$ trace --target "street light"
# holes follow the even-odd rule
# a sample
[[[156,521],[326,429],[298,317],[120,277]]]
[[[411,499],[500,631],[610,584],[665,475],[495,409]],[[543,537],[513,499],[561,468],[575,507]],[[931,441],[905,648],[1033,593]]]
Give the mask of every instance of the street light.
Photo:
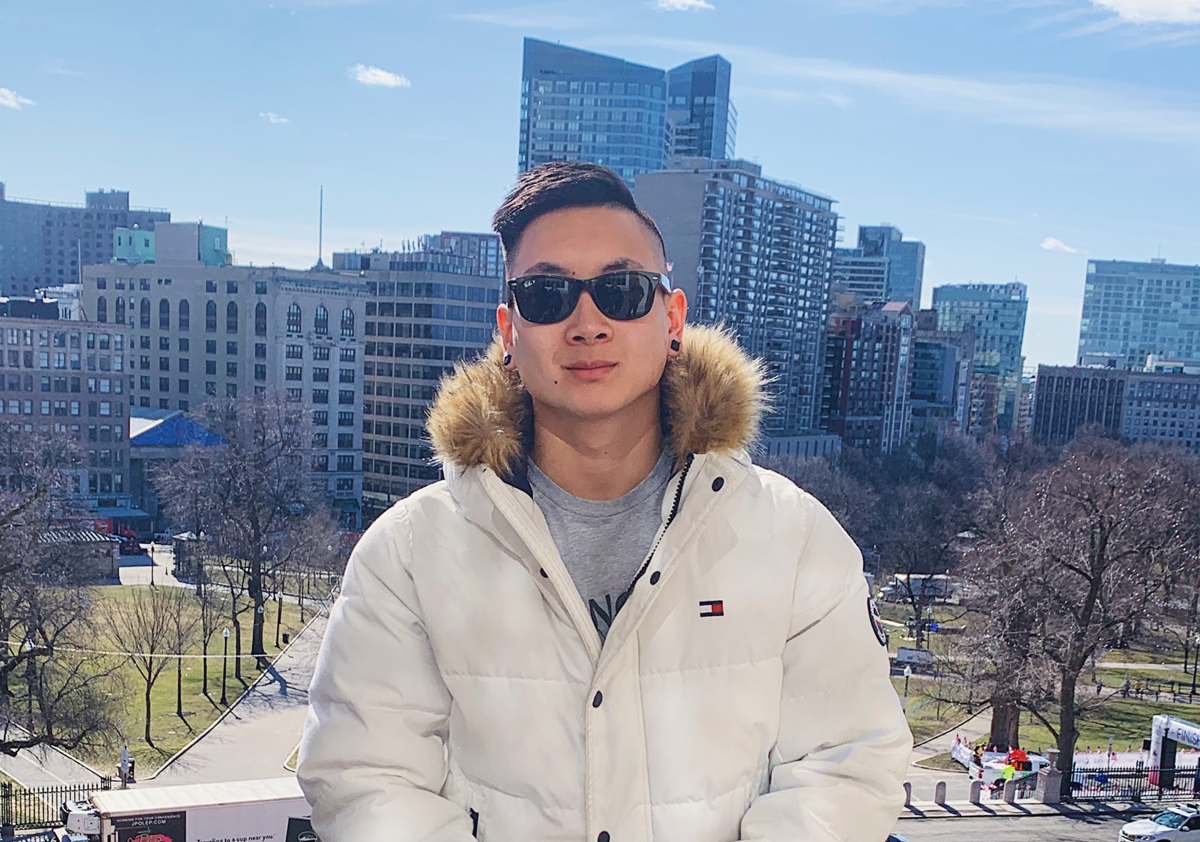
[[[226,684],[227,670],[227,663],[228,647],[230,632],[228,628],[224,628],[222,634],[224,641],[224,649],[222,671],[222,692],[220,702],[221,706],[227,706]]]
[[[908,690],[909,680],[912,674],[912,666],[906,665],[903,672],[905,680],[904,691],[902,703],[902,709],[906,710],[908,697]]]

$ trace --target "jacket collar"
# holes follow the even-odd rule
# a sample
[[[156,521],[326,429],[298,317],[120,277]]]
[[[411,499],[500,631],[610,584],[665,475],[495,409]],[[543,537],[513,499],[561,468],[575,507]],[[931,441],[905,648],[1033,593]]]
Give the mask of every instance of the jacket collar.
[[[663,431],[666,445],[680,466],[688,454],[733,453],[747,449],[757,437],[759,420],[766,401],[763,391],[766,375],[762,363],[745,354],[730,334],[718,328],[689,325],[685,331],[682,354],[668,362],[661,382]],[[426,421],[436,457],[450,476],[478,466],[489,468],[507,481],[522,485],[527,455],[532,440],[533,418],[532,403],[517,374],[502,367],[503,347],[497,339],[484,356],[473,362],[456,364],[455,372],[443,381]]]

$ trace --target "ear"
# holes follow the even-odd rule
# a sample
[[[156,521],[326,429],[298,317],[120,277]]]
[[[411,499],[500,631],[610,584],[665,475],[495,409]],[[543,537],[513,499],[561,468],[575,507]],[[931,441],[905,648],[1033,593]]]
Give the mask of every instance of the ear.
[[[681,289],[675,289],[667,293],[665,302],[669,326],[667,341],[669,346],[672,341],[678,342],[682,347],[684,326],[686,322],[687,308],[686,294]],[[671,350],[667,352],[669,358],[677,357],[682,351]]]
[[[498,305],[496,314],[498,331],[506,357],[510,359],[509,367],[513,367],[511,361],[516,338],[516,333],[512,309],[505,302]]]

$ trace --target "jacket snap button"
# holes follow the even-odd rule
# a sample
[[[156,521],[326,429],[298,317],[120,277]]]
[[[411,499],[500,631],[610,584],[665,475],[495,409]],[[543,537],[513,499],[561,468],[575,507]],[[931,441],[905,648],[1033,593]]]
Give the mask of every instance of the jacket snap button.
[[[601,691],[597,691],[593,699],[592,703],[594,708],[597,708],[601,705],[603,698]]]
[[[548,578],[548,575],[544,569],[545,568],[541,568],[539,569],[540,575],[544,578]]]
[[[723,477],[718,476],[713,482],[711,487],[714,492],[719,491],[723,487],[724,481]]]
[[[610,835],[607,831],[603,831],[598,834],[597,842],[610,842]]]
[[[660,577],[660,571],[656,571],[651,574],[650,580],[650,584],[654,585],[659,581]]]

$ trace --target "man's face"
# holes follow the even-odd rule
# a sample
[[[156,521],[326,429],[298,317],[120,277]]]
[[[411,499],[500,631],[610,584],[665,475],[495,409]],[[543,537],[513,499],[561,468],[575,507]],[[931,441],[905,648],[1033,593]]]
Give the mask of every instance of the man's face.
[[[632,321],[614,321],[599,311],[589,294],[583,293],[573,313],[560,323],[545,325],[531,323],[522,318],[516,305],[498,307],[498,325],[505,348],[537,408],[577,419],[601,420],[655,395],[668,357],[677,354],[670,347],[671,340],[681,340],[687,301],[680,290],[665,295],[659,291],[648,315]],[[538,218],[526,228],[513,254],[509,254],[508,276],[512,278],[535,274],[550,274],[585,279],[624,269],[665,272],[662,253],[656,237],[635,214],[623,208],[591,207],[556,210]]]

